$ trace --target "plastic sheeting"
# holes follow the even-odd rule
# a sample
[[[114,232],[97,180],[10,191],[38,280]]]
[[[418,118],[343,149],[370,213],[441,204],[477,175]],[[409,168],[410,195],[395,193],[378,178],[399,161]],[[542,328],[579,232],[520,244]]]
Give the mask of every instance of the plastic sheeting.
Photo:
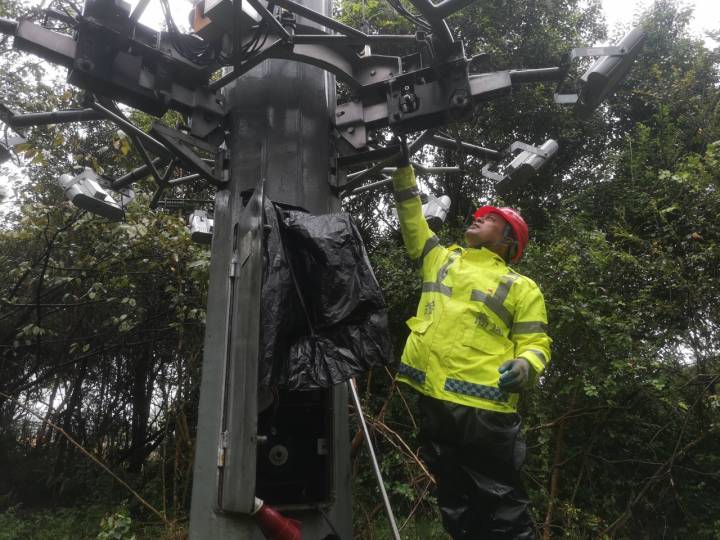
[[[341,383],[375,366],[389,364],[392,355],[385,301],[371,267],[359,233],[348,214],[312,215],[301,210],[284,208],[266,200],[261,325],[261,350],[259,381],[261,385],[305,390],[329,387]]]

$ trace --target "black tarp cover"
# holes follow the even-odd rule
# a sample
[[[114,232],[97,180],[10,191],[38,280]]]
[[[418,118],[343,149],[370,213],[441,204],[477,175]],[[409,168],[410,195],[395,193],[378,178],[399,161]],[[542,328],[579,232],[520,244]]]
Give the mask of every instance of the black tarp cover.
[[[266,200],[262,298],[261,332],[262,348],[260,356],[259,381],[261,385],[307,390],[328,387],[341,383],[376,366],[387,365],[392,358],[386,306],[381,290],[374,275],[359,233],[348,214],[313,215],[300,210],[286,208]]]

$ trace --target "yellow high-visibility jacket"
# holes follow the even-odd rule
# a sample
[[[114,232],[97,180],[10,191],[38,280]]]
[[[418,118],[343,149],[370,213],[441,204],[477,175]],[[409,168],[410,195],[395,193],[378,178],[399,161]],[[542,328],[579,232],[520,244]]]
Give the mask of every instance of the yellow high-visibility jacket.
[[[411,331],[405,346],[396,378],[428,396],[473,407],[501,412],[516,412],[519,394],[501,391],[498,386],[500,365],[507,360],[520,357],[526,359],[537,376],[541,374],[550,358],[551,340],[546,332],[547,318],[543,296],[534,281],[512,270],[500,256],[485,248],[476,249],[457,246],[442,247],[422,215],[422,207],[412,166],[398,169],[392,178],[403,239],[410,256],[421,265],[423,286],[416,316],[406,321]]]

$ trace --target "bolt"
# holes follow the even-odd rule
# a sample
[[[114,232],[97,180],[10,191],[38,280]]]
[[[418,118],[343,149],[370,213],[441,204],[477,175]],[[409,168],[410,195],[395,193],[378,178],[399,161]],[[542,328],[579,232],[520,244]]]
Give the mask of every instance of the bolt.
[[[276,466],[281,466],[285,464],[288,460],[288,451],[286,447],[282,445],[276,445],[272,448],[271,448],[268,454],[268,458],[271,463]]]
[[[467,101],[465,97],[464,96],[456,95],[458,96],[454,96],[453,101],[456,105],[465,105]]]
[[[344,115],[345,113],[345,111],[339,111],[337,112],[336,113],[336,117],[340,117]]]
[[[370,73],[371,76],[375,76],[376,74],[376,70],[371,70]]]
[[[351,134],[354,133],[355,129],[355,127],[351,126],[347,128],[347,132]]]

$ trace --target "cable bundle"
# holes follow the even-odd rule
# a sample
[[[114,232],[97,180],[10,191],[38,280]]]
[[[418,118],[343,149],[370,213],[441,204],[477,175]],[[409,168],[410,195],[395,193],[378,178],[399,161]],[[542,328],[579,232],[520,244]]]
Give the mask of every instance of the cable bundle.
[[[205,66],[211,64],[215,59],[215,52],[212,45],[199,38],[189,34],[182,33],[176,25],[172,16],[169,5],[168,0],[160,0],[161,5],[173,46],[180,55],[196,64]]]
[[[399,14],[404,17],[417,26],[417,27],[429,32],[431,28],[430,24],[426,20],[421,17],[417,16],[413,14],[409,11],[402,5],[400,0],[388,0],[388,2],[395,11]]]

